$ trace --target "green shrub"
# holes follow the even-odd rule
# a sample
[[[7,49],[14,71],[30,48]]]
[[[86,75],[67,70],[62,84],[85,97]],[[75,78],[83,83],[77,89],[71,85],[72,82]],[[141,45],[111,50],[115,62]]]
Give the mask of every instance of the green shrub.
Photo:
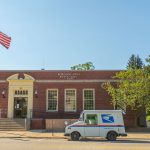
[[[150,116],[147,116],[146,119],[146,121],[150,121]]]

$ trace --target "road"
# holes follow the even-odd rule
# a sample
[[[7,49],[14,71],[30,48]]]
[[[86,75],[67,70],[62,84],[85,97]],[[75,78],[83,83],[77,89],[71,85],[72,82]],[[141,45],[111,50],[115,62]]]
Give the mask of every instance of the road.
[[[92,140],[90,139],[86,140],[82,139],[81,141],[70,141],[66,139],[47,139],[21,138],[0,138],[0,149],[3,150],[45,150],[85,150],[83,149],[90,150],[136,150],[150,150],[150,140],[136,140],[132,139],[128,140],[119,140],[114,142],[110,142],[100,139],[102,140]]]

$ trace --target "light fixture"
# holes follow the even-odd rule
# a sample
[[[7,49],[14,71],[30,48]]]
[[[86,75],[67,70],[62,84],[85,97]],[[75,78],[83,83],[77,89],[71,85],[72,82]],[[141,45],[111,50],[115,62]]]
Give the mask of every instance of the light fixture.
[[[4,91],[3,89],[1,93],[3,98],[5,98],[5,89]]]
[[[38,98],[38,93],[36,89],[34,92],[36,98]]]

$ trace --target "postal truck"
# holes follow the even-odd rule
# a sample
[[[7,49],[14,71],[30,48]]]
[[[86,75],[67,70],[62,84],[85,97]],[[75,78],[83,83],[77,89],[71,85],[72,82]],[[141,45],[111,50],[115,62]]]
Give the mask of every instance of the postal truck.
[[[66,126],[64,135],[66,136],[70,136],[71,138],[71,140],[79,140],[81,136],[82,137],[103,137],[107,139],[107,140],[114,141],[119,136],[127,136],[127,134],[125,131],[124,123],[123,119],[123,115],[121,110],[84,110],[81,114],[79,120],[76,122],[70,125]]]

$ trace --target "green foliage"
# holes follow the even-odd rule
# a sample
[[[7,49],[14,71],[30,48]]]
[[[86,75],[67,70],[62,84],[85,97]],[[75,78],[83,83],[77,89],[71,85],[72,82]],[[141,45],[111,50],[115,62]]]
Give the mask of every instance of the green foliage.
[[[140,69],[136,69],[134,70],[128,70],[124,72],[117,73],[116,76],[116,77],[120,79],[119,89],[120,89],[123,94],[123,96],[126,101],[127,106],[131,106],[134,109],[138,108],[142,106],[147,106],[149,104],[150,100],[150,92],[149,90],[150,76],[147,75],[144,70]]]
[[[141,60],[137,54],[137,56],[133,55],[130,58],[127,66],[128,70],[122,71],[117,73],[114,77],[116,79],[118,79],[118,82],[111,84],[113,83],[106,83],[105,82],[104,87],[108,93],[111,97],[112,98],[111,101],[115,109],[116,107],[116,106],[122,109],[125,109],[126,107],[130,107],[135,110],[141,108],[141,107],[145,107],[148,115],[150,115],[150,54],[149,56],[146,60],[146,61],[148,64],[147,66],[143,66],[143,64]]]
[[[146,60],[147,64],[148,62],[147,66],[144,67],[145,71],[149,74],[150,74],[150,54],[149,56]]]
[[[136,57],[133,53],[129,59],[127,66],[127,69],[142,69],[143,67],[143,63],[141,59],[138,55]]]
[[[79,64],[71,67],[71,70],[94,70],[95,68],[92,62],[87,62],[83,64]]]
[[[148,62],[147,66],[144,67],[146,73],[150,75],[150,54],[146,60],[147,64]],[[146,114],[150,116],[150,105],[148,105],[146,109]],[[150,91],[150,82],[148,85],[149,87],[148,87]]]
[[[147,116],[146,119],[146,121],[150,121],[150,116]]]
[[[150,66],[150,54],[147,59],[146,57],[146,62],[148,62]]]
[[[112,85],[110,82],[108,82],[103,84],[103,88],[107,90],[108,94],[112,97],[111,102],[112,106],[113,104],[114,109],[120,109],[125,110],[126,104],[125,106],[125,102],[123,98],[121,93],[120,92],[118,88],[114,88],[119,85],[115,84]]]
[[[113,85],[110,83],[105,84],[104,88],[108,91],[108,93],[112,98],[112,102],[115,108],[115,105],[119,105],[119,108],[131,107],[133,109],[137,109],[141,107],[141,106],[145,106],[146,107],[150,105],[150,75],[146,73],[144,69],[129,69],[129,70],[118,72],[114,78],[117,79],[118,79],[117,85]]]

